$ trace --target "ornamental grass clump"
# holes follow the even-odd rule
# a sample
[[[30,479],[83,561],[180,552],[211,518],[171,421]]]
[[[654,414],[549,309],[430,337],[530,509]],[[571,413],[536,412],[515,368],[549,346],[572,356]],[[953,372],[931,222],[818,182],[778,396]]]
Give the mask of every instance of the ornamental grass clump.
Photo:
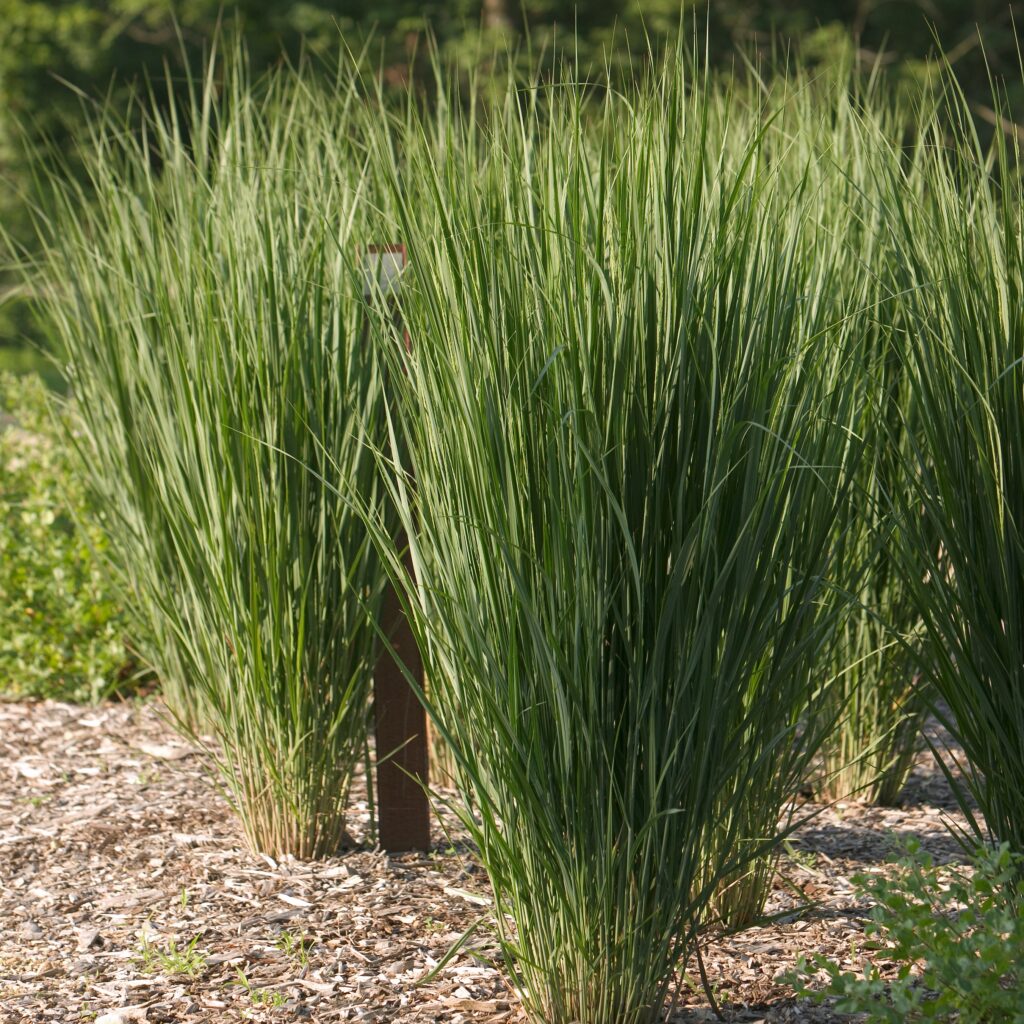
[[[1024,193],[1020,180],[1021,153],[1000,134],[989,148],[976,138],[965,99],[952,95],[949,133],[934,126],[923,148],[928,189],[918,197],[897,178],[892,181],[890,222],[899,257],[892,265],[892,291],[905,296],[893,340],[907,366],[919,411],[920,442],[907,459],[916,486],[893,533],[892,551],[919,608],[928,636],[923,667],[949,711],[943,714],[967,756],[966,778],[989,833],[1018,853],[1024,852]]]
[[[779,756],[800,761],[820,736],[816,690],[808,693],[809,663],[832,629],[827,580],[834,520],[845,499],[840,469],[851,456],[849,391],[841,372],[847,330],[834,302],[837,237],[811,230],[807,190],[781,187],[764,155],[760,128],[711,123],[705,86],[674,64],[628,101],[574,86],[510,88],[497,105],[408,124],[403,175],[395,182],[396,232],[409,245],[411,269],[401,300],[412,352],[393,331],[382,348],[394,366],[393,491],[408,538],[413,575],[381,526],[376,536],[409,609],[427,665],[432,714],[452,753],[468,826],[496,891],[495,918],[507,970],[532,1019],[550,1024],[639,1024],[657,1019],[721,880],[770,848],[778,833],[745,836],[742,809],[763,766]]]
[[[865,575],[867,581],[855,598],[858,604],[842,622],[834,654],[820,668],[835,679],[834,693],[839,717],[835,728],[822,743],[820,772],[814,781],[816,795],[824,801],[845,800],[883,806],[894,805],[923,746],[921,731],[929,706],[929,691],[919,669],[920,623],[917,608],[902,580],[884,551],[877,549],[877,530],[887,520],[883,517],[868,522],[860,538],[871,547],[871,569]],[[866,486],[878,488],[877,478],[865,481]]]
[[[835,688],[836,699],[843,709],[836,728],[822,745],[820,774],[815,780],[815,791],[822,801],[847,800],[889,807],[895,803],[924,744],[920,731],[928,709],[927,692],[920,676],[913,650],[904,645],[920,643],[916,635],[894,636],[891,621],[917,622],[916,607],[906,614],[907,602],[888,564],[882,573],[883,579],[864,588],[858,598],[866,604],[843,628],[840,637],[840,651],[823,670],[833,672],[840,685]]]
[[[348,784],[365,750],[375,636],[372,620],[382,592],[382,573],[361,523],[336,493],[357,492],[372,508],[378,488],[376,465],[363,430],[380,419],[381,383],[368,342],[356,248],[366,242],[362,176],[350,111],[354,85],[339,82],[328,98],[299,76],[284,75],[252,86],[238,68],[218,82],[213,65],[186,114],[147,112],[140,132],[129,132],[107,115],[98,115],[86,161],[89,182],[82,188],[57,179],[52,207],[39,223],[45,249],[37,273],[77,402],[80,456],[104,511],[112,562],[148,629],[147,658],[157,670],[175,710],[215,738],[213,753],[252,848],[274,855],[330,855],[343,843]]]

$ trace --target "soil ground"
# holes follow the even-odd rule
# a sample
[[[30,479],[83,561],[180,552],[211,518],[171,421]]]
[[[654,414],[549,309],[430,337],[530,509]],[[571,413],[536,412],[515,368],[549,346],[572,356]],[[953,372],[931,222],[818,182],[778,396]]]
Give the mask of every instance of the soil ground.
[[[249,852],[227,804],[211,783],[204,756],[177,737],[154,702],[86,708],[46,701],[0,705],[0,1022],[197,1023],[201,1022],[284,1021],[451,1022],[455,1024],[503,1024],[524,1019],[515,998],[488,959],[495,949],[475,937],[430,980],[420,984],[470,924],[491,913],[488,881],[458,831],[442,836],[431,853],[390,856],[363,848],[318,863],[278,862]],[[772,924],[710,941],[704,947],[705,966],[726,1020],[829,1024],[847,1018],[800,1001],[777,978],[802,952],[819,951],[855,967],[866,907],[854,899],[850,876],[883,865],[899,836],[916,836],[939,861],[957,860],[961,852],[946,826],[962,822],[943,776],[924,753],[897,808],[873,809],[841,804],[822,810],[798,829],[781,861],[767,914],[780,916]],[[700,986],[681,974],[674,1022],[714,1020]],[[356,836],[367,820],[365,803],[356,806],[353,825]]]

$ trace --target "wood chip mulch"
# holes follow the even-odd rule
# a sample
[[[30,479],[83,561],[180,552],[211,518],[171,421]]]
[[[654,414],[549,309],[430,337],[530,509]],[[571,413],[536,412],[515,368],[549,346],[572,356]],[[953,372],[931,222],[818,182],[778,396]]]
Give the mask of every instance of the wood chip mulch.
[[[420,984],[473,922],[490,914],[488,881],[458,832],[441,836],[431,853],[390,856],[363,848],[320,863],[278,862],[249,852],[225,802],[211,783],[204,757],[174,734],[155,702],[112,704],[91,708],[44,702],[0,704],[0,989],[0,1021],[114,1024],[256,1021],[450,1022],[454,1024],[508,1024],[525,1019],[493,960],[483,928],[432,979]],[[794,998],[778,978],[802,952],[819,951],[855,967],[866,907],[855,902],[849,876],[884,864],[896,837],[913,835],[941,862],[960,858],[947,823],[963,824],[942,775],[923,754],[898,808],[870,809],[850,804],[823,809],[798,829],[779,864],[777,885],[767,909],[775,923],[704,944],[704,964],[726,1021],[831,1023],[847,1019]],[[688,974],[681,977],[674,1022],[714,1020],[702,990]],[[353,831],[366,827],[366,805],[357,803]]]

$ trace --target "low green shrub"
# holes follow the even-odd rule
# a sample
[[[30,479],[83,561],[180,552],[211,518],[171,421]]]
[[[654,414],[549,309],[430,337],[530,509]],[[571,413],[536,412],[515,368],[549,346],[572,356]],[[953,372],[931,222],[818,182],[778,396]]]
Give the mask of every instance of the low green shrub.
[[[980,849],[967,868],[937,867],[916,841],[907,844],[896,877],[860,876],[854,878],[857,894],[875,901],[866,930],[871,958],[860,973],[844,969],[823,955],[800,959],[795,974],[786,979],[802,994],[820,1002],[834,997],[839,1012],[868,1014],[868,1020],[900,1024],[909,1021],[957,1021],[961,1024],[1018,1024],[1024,1020],[1021,986],[1024,979],[1024,907],[1015,883],[1023,863],[1004,844],[997,849]],[[898,964],[896,978],[886,979],[879,965],[887,962]],[[819,971],[828,976],[825,988],[811,987]]]
[[[19,697],[47,697],[71,700],[96,700],[132,675],[132,658],[125,646],[126,617],[103,561],[104,540],[97,526],[82,517],[93,514],[60,425],[50,413],[47,390],[38,376],[0,374],[0,695]]]

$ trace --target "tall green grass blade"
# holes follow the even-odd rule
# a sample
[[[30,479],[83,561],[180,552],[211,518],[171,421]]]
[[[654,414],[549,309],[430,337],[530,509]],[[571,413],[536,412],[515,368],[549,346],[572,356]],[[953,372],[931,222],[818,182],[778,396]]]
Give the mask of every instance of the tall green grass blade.
[[[921,442],[909,459],[917,487],[894,536],[893,553],[915,597],[929,635],[925,668],[952,716],[951,725],[969,760],[967,782],[989,833],[1018,851],[1024,849],[1024,462],[1024,206],[1020,175],[1020,153],[998,136],[991,150],[983,148],[974,135],[966,103],[950,84],[952,140],[936,126],[927,138],[927,192],[918,198],[892,180],[892,230],[900,258],[893,265],[893,290],[907,296],[893,340],[907,363],[920,412]]]

